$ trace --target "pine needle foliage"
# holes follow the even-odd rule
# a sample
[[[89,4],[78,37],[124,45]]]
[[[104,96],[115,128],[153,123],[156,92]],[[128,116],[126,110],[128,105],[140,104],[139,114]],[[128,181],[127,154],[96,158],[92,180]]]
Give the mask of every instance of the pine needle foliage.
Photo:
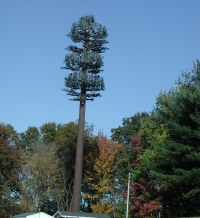
[[[65,87],[64,91],[66,91],[67,95],[73,96],[71,100],[80,102],[79,115],[78,127],[77,142],[76,151],[75,170],[74,181],[73,196],[72,211],[80,211],[81,190],[83,165],[84,137],[85,113],[86,103],[87,99],[93,101],[95,97],[100,96],[100,91],[104,90],[104,83],[103,79],[99,74],[102,70],[103,63],[103,59],[101,54],[108,49],[103,45],[107,43],[106,39],[108,35],[105,27],[100,24],[96,23],[94,16],[90,15],[82,17],[77,21],[73,23],[70,33],[67,36],[77,45],[71,45],[66,48],[69,53],[65,57],[65,65],[64,69],[71,71],[71,72],[65,79]]]
[[[157,99],[157,106],[154,117],[160,125],[164,125],[168,130],[169,136],[167,141],[163,145],[154,143],[153,148],[160,154],[157,158],[156,168],[151,170],[151,174],[159,181],[161,181],[160,188],[161,199],[165,213],[165,217],[170,217],[175,216],[180,217],[191,216],[191,215],[195,216],[200,214],[199,204],[200,198],[200,139],[200,62],[198,59],[194,64],[194,65],[191,71],[184,72],[177,82],[177,87],[171,90],[167,93],[161,93]]]
[[[99,74],[102,70],[103,62],[103,58],[101,53],[105,52],[108,48],[104,46],[107,42],[106,38],[108,36],[106,28],[100,24],[96,23],[94,16],[90,15],[80,18],[78,22],[74,22],[70,32],[67,36],[78,45],[70,45],[65,49],[70,52],[65,56],[65,67],[62,68],[72,71],[65,79],[65,90],[67,94],[73,97],[69,100],[79,101],[83,103],[86,100],[94,100],[95,97],[101,96],[99,92],[104,90],[104,80]]]

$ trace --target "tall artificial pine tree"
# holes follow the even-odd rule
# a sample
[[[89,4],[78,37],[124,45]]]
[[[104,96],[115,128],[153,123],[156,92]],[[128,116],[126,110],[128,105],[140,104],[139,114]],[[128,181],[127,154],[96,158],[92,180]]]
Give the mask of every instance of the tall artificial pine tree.
[[[99,74],[102,70],[103,62],[101,54],[108,49],[104,46],[107,42],[106,39],[108,35],[105,27],[100,24],[96,23],[94,16],[89,15],[81,17],[78,21],[72,24],[71,32],[67,36],[78,46],[71,45],[66,48],[69,52],[65,57],[65,65],[64,69],[72,71],[65,79],[65,87],[64,91],[66,91],[67,95],[73,96],[71,100],[80,102],[78,128],[77,143],[76,152],[75,169],[74,184],[73,192],[72,211],[80,211],[81,193],[82,175],[83,161],[84,139],[85,111],[86,105],[86,101],[89,100],[93,101],[95,97],[100,96],[100,91],[104,90],[104,83],[103,79]]]

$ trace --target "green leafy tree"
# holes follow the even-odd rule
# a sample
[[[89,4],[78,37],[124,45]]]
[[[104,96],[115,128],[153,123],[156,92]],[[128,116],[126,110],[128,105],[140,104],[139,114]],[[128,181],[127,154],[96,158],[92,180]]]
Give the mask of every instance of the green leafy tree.
[[[18,138],[17,143],[19,148],[20,148],[25,152],[31,154],[33,152],[35,143],[40,140],[40,133],[38,129],[39,128],[32,126],[34,127],[28,127],[28,129],[24,132],[18,134]]]
[[[67,49],[70,53],[65,56],[65,65],[64,69],[70,70],[72,72],[65,79],[65,84],[66,88],[64,89],[68,95],[72,96],[72,100],[80,102],[79,113],[79,119],[77,145],[76,155],[75,170],[75,174],[73,196],[73,211],[80,211],[81,188],[82,178],[83,154],[84,130],[86,100],[94,100],[94,98],[100,96],[100,91],[104,90],[104,83],[103,79],[99,74],[103,65],[103,62],[101,54],[103,52],[107,49],[104,45],[106,43],[107,31],[105,27],[100,24],[96,23],[94,16],[89,16],[80,17],[79,22],[74,22],[72,26],[71,31],[68,35],[72,41],[79,46],[70,45]]]
[[[132,168],[133,167],[132,165],[133,155],[131,143],[132,138],[134,135],[138,135],[142,124],[143,119],[148,118],[149,114],[145,112],[139,113],[139,112],[134,115],[128,118],[124,118],[122,121],[122,125],[118,127],[111,130],[112,134],[111,139],[112,137],[112,140],[120,144],[119,150],[117,153],[116,161],[115,166],[115,178],[117,182],[116,181],[115,197],[118,199],[123,199],[122,193],[127,187],[127,178],[128,174]],[[124,214],[126,209],[124,206],[124,202],[120,202],[120,200],[117,200],[117,203],[115,208],[116,216],[119,216],[118,211],[123,211]],[[119,209],[117,208],[120,207]]]
[[[77,133],[77,124],[70,122],[70,123],[57,126],[57,133],[55,139],[55,143],[57,146],[57,155],[59,160],[59,164],[62,174],[62,181],[64,185],[64,194],[60,200],[59,207],[60,210],[70,210],[72,206],[72,195],[73,191],[74,171],[74,163],[76,147]]]
[[[43,142],[48,144],[49,143],[53,143],[55,140],[56,135],[57,131],[57,127],[56,123],[52,123],[54,122],[50,123],[46,123],[40,127],[41,137]]]
[[[62,200],[60,209],[65,210],[71,210],[72,206],[72,197],[73,189],[74,173],[75,163],[74,162],[76,149],[77,135],[77,124],[72,122],[70,122],[70,123],[57,126],[57,133],[55,138],[55,142],[57,146],[58,149],[57,154],[58,155],[60,168],[62,172],[62,179],[65,186],[65,192],[64,196]],[[88,168],[88,165],[90,168],[90,164],[86,164],[86,160],[90,160],[89,159],[88,155],[89,151],[94,149],[93,145],[92,128],[86,125],[85,130],[85,134],[84,141],[85,149],[84,164],[85,166],[83,172],[83,177],[85,173],[85,172]]]
[[[156,143],[161,144],[165,143],[169,137],[167,125],[166,124],[162,124],[155,119],[154,116],[154,114],[156,113],[152,112],[149,117],[143,119],[141,123],[140,129],[138,133],[141,138],[143,146],[146,149],[151,149],[152,145]]]
[[[149,116],[149,114],[145,112],[140,113],[138,112],[133,116],[128,118],[124,118],[122,121],[122,126],[120,126],[116,128],[111,129],[112,135],[112,140],[117,141],[115,142],[122,143],[128,145],[130,144],[132,136],[137,135],[139,130],[140,130],[141,120]]]

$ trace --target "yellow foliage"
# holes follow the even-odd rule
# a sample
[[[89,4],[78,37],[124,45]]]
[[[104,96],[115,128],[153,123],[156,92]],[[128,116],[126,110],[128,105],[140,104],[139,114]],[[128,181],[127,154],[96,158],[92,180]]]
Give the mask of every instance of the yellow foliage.
[[[51,199],[51,196],[63,195],[63,189],[59,185],[62,179],[58,161],[56,157],[56,151],[54,145],[46,145],[40,144],[36,151],[31,155],[27,155],[25,163],[22,168],[23,182],[23,194],[24,198],[22,203],[27,210],[32,211],[38,210],[39,205],[47,199]]]
[[[101,214],[109,214],[109,215],[113,214],[114,209],[112,204],[111,204],[108,202],[102,202],[98,203],[96,205],[92,205],[91,207],[94,213]]]
[[[113,192],[113,188],[114,174],[113,168],[115,167],[115,161],[117,153],[119,150],[119,145],[116,144],[112,141],[103,136],[99,136],[96,140],[98,150],[98,154],[95,158],[91,157],[91,158],[93,162],[93,166],[92,171],[94,172],[90,175],[89,171],[88,174],[84,181],[87,185],[89,187],[90,193],[84,193],[83,198],[93,199],[92,200],[93,204],[92,207],[93,211],[97,213],[112,213],[112,207],[111,203],[108,203],[110,199],[109,198]],[[105,198],[106,195],[106,200]]]

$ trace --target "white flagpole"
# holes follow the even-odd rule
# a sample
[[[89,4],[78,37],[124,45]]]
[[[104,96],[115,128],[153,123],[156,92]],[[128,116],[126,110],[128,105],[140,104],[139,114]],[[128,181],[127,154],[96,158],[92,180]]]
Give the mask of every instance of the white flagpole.
[[[127,199],[126,212],[126,218],[128,218],[129,214],[129,201],[130,187],[130,172],[128,175],[128,184],[127,195]]]

